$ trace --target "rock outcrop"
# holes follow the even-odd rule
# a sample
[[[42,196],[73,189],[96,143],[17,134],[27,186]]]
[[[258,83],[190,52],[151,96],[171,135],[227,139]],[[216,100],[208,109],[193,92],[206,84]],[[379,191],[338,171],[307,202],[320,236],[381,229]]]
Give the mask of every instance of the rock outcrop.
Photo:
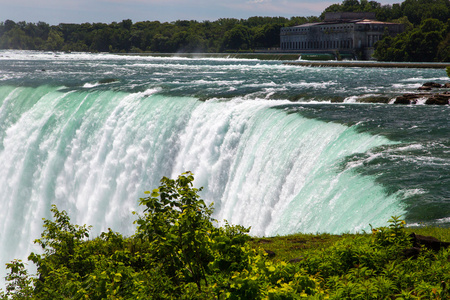
[[[428,105],[450,105],[450,91],[444,91],[436,93],[428,92],[430,93],[425,93],[422,91],[430,91],[434,88],[441,89],[450,89],[450,83],[443,84],[432,82],[427,82],[417,89],[421,92],[417,93],[412,93],[404,94],[400,96],[396,97],[393,103],[396,104],[415,104],[422,103]]]
[[[437,252],[442,249],[450,247],[450,243],[441,241],[435,237],[418,235],[413,232],[410,236],[412,244],[411,248],[404,249],[403,253],[406,258],[417,258],[421,252],[424,248],[430,250]]]
[[[431,250],[438,251],[444,248],[449,248],[450,244],[449,242],[444,242],[434,237],[430,236],[426,236],[418,235],[414,233],[412,233],[411,235],[410,233],[411,240],[413,244],[413,247],[417,247],[420,248],[424,247]]]

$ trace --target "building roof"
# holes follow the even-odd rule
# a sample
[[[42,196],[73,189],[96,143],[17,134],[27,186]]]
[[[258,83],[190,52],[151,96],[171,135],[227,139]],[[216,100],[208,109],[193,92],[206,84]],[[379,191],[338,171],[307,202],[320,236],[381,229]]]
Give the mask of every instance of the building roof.
[[[379,21],[371,19],[356,19],[354,20],[339,21],[329,22],[324,22],[308,23],[290,27],[298,28],[302,27],[301,28],[317,26],[322,25],[346,24],[352,23],[357,24],[368,24],[381,25],[398,24],[396,23],[392,23]]]

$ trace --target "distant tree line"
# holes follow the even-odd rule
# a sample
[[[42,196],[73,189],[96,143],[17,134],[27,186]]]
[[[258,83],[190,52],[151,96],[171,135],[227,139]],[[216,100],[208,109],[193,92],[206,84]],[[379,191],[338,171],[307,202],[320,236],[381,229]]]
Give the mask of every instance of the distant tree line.
[[[43,22],[34,23],[16,22],[9,20],[0,23],[0,49],[6,49],[69,51],[112,52],[149,52],[162,53],[185,52],[198,52],[211,53],[233,51],[247,51],[253,49],[279,47],[279,33],[281,27],[319,21],[319,17],[293,17],[289,19],[281,17],[252,17],[248,19],[237,19],[229,18],[203,22],[182,20],[169,23],[162,23],[158,21],[133,22],[129,19],[109,24],[102,23],[62,24],[51,26]]]
[[[376,1],[360,0],[345,0],[340,4],[334,4],[326,8],[320,17],[253,17],[246,19],[225,18],[214,21],[179,20],[172,22],[147,21],[134,23],[129,19],[109,24],[99,23],[68,24],[64,23],[52,26],[44,22],[33,23],[8,21],[0,22],[0,49],[46,50],[53,51],[125,52],[152,52],[156,53],[195,52],[211,53],[224,52],[249,51],[279,47],[281,27],[292,26],[323,20],[325,12],[338,12],[342,11],[359,12],[375,12],[377,20],[405,24],[405,32],[395,37],[387,36],[376,44],[375,56],[378,60],[391,61],[450,61],[450,0],[406,0],[400,4],[382,5]]]

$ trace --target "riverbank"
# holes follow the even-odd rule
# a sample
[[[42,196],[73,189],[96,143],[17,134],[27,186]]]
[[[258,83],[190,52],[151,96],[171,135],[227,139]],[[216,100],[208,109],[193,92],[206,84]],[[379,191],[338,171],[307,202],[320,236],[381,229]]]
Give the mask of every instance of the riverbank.
[[[197,58],[222,58],[247,59],[270,60],[291,61],[295,61],[300,58],[300,54],[286,53],[118,53],[118,55],[139,56],[169,57]]]
[[[244,59],[272,60],[285,61],[284,64],[289,65],[311,67],[354,67],[377,68],[416,68],[439,69],[445,69],[450,63],[417,62],[389,62],[367,61],[335,61],[331,60],[327,61],[307,60],[298,60],[301,58],[301,54],[289,53],[120,53],[117,55],[142,56],[167,57],[201,58],[221,58]]]
[[[425,63],[416,62],[418,63],[406,62],[385,62],[363,61],[302,61],[298,61],[294,62],[285,62],[284,65],[290,65],[310,67],[353,67],[376,68],[411,68],[444,69],[450,64],[448,63]]]

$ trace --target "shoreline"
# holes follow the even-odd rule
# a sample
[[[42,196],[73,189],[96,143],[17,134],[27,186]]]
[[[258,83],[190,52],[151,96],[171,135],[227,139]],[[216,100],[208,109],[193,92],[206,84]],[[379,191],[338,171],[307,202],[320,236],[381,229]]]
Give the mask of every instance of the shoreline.
[[[364,62],[360,61],[302,61],[297,61],[295,62],[284,62],[285,65],[289,65],[311,67],[353,67],[376,68],[420,68],[445,69],[450,63],[428,63],[406,62],[378,62],[368,61]]]
[[[290,53],[274,53],[257,52],[253,53],[113,53],[119,55],[142,56],[168,57],[198,58],[224,58],[247,59],[272,60],[287,61],[296,61],[300,58],[300,54]]]
[[[288,53],[267,53],[262,52],[258,53],[114,53],[118,55],[143,56],[168,57],[200,58],[226,58],[245,59],[276,60],[283,61],[284,65],[302,66],[309,67],[356,67],[379,68],[417,68],[440,69],[445,69],[450,63],[418,62],[389,62],[367,61],[328,61],[306,60],[299,60],[302,54]]]

